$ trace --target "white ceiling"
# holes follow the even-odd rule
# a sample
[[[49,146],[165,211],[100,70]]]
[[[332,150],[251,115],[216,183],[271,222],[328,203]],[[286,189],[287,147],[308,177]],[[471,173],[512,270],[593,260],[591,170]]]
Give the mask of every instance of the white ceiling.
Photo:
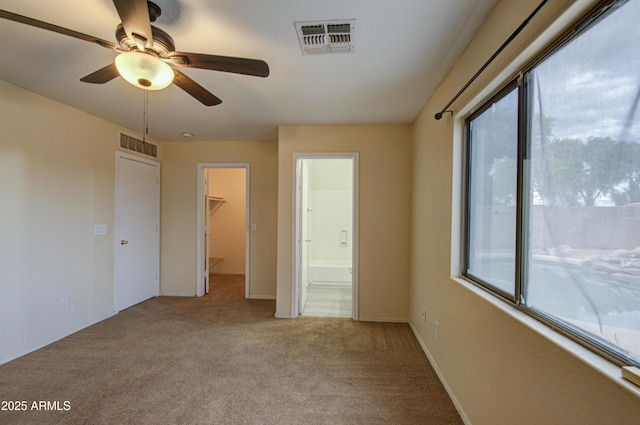
[[[149,93],[149,135],[158,140],[181,140],[184,132],[193,133],[193,140],[277,140],[277,127],[281,125],[404,124],[412,122],[495,5],[498,0],[154,0],[162,9],[163,15],[153,24],[171,34],[179,51],[263,59],[270,65],[270,77],[263,78],[205,70],[181,68],[183,72],[223,100],[222,105],[206,107],[175,86]],[[82,83],[78,79],[114,61],[115,52],[84,41],[0,18],[0,39],[2,43],[0,79],[134,130],[143,131],[144,92],[118,78],[103,85]],[[114,33],[120,19],[111,0],[0,0],[0,8],[117,43]],[[355,53],[303,56],[298,42],[294,22],[354,18],[356,22]]]

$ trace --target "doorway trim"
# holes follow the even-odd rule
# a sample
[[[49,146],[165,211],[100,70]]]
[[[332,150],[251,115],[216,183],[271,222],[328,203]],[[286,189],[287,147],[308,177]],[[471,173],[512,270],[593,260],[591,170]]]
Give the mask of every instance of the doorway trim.
[[[359,254],[359,152],[293,152],[292,157],[292,237],[291,242],[292,246],[291,273],[291,317],[295,318],[299,316],[298,300],[299,296],[298,284],[299,278],[299,267],[301,254],[300,221],[298,205],[299,201],[299,184],[300,174],[298,164],[305,159],[353,159],[353,164],[352,221],[352,320],[357,321],[359,312],[358,308]]]
[[[204,222],[203,211],[204,207],[202,194],[204,189],[203,184],[205,170],[215,168],[240,168],[245,169],[246,177],[245,198],[246,196],[245,211],[245,298],[249,298],[250,294],[249,280],[250,261],[250,245],[249,231],[250,215],[250,163],[197,163],[197,271],[196,296],[201,297],[205,294],[204,257],[203,246]]]

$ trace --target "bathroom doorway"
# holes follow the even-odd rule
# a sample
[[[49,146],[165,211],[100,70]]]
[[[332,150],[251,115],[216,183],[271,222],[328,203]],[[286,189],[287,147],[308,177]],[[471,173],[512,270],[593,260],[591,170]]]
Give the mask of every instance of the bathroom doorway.
[[[223,275],[243,276],[245,297],[249,297],[249,224],[249,164],[221,163],[198,164],[199,187],[198,214],[198,274],[197,297],[210,292],[210,276]]]
[[[294,227],[295,231],[294,304],[299,315],[330,317],[350,317],[357,321],[357,153],[346,153],[344,154],[303,154],[295,155],[295,194],[294,198],[295,212]]]

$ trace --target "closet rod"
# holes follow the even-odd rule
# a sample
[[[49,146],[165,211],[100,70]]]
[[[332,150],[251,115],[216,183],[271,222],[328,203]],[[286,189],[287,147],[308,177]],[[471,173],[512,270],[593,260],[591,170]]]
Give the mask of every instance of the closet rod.
[[[453,112],[448,110],[448,109],[458,98],[475,80],[513,40],[529,23],[546,4],[549,0],[543,0],[538,6],[522,23],[500,47],[488,60],[447,104],[443,109],[434,116],[436,120],[440,120],[445,112]]]

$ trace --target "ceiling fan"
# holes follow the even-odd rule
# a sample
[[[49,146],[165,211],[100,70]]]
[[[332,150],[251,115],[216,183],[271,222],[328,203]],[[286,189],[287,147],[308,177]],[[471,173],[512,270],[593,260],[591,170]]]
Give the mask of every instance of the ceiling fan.
[[[269,65],[261,60],[176,51],[174,42],[170,35],[151,24],[161,15],[161,8],[154,3],[146,0],[112,0],[122,23],[117,26],[115,34],[118,44],[62,27],[0,9],[0,17],[9,20],[84,40],[115,51],[119,53],[114,62],[80,79],[84,82],[96,84],[105,84],[120,75],[128,82],[140,88],[155,90],[164,88],[173,83],[206,106],[218,105],[223,101],[176,68],[180,67],[204,69],[263,77],[269,76]]]

